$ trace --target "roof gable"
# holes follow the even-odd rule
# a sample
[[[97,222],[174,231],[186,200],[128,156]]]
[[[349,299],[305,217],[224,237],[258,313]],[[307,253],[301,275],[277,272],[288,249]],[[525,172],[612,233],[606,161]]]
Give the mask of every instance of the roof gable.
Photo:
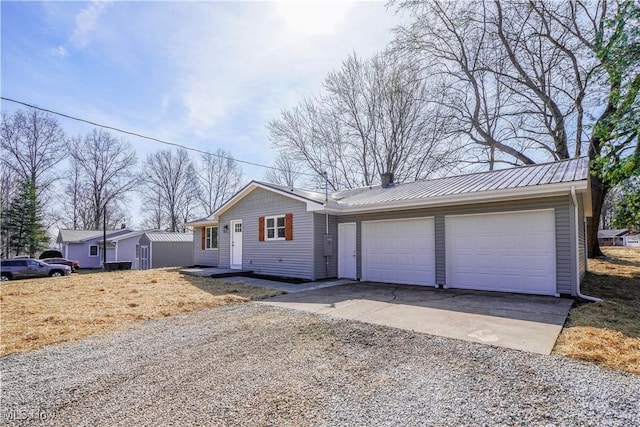
[[[292,189],[274,184],[267,183],[256,181],[251,181],[211,215],[206,220],[217,220],[218,217],[256,189],[259,188],[279,194],[305,203],[308,211],[321,210],[325,205],[322,200],[324,200],[320,194],[312,191],[296,189]]]

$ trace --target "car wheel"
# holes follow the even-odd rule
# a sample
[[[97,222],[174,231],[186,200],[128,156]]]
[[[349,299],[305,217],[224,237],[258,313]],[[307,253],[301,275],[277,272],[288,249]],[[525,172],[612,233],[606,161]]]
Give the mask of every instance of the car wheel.
[[[50,273],[50,277],[60,277],[62,276],[62,272],[55,270],[57,271],[54,271]]]
[[[4,282],[5,281],[9,281],[10,279],[11,278],[7,275],[3,274],[0,277],[0,281]]]

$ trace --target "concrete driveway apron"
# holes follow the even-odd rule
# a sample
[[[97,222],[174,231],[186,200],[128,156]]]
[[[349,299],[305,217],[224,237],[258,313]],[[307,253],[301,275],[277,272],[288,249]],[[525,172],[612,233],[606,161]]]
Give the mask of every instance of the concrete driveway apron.
[[[450,289],[437,289],[425,287],[371,283],[365,282],[317,289],[274,297],[258,303],[327,315],[451,338],[542,354],[550,354],[574,300],[543,296]]]

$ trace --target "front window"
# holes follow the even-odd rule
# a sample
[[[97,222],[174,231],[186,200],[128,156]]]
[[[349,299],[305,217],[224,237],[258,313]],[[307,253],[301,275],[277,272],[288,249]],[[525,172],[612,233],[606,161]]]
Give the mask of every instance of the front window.
[[[89,248],[89,256],[95,257],[93,256],[98,256],[98,246],[96,245],[91,245]]]
[[[205,232],[205,250],[218,249],[218,226],[213,226],[211,227],[206,227]]]
[[[285,218],[284,214],[279,216],[265,217],[265,236],[266,240],[285,240]]]

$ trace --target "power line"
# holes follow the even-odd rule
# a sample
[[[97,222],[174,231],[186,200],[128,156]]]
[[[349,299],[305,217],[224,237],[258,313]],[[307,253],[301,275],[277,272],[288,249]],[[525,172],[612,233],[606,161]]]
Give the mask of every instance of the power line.
[[[199,149],[168,141],[166,141],[156,138],[125,130],[111,126],[102,124],[63,113],[41,107],[21,101],[5,97],[0,95],[0,99],[52,114],[91,125],[144,139],[149,140],[163,144],[180,148],[190,151],[221,158],[227,160],[237,161],[237,162],[254,166],[273,170],[281,172],[288,172],[287,170],[279,168],[273,166],[269,166],[245,160],[238,159],[233,157],[222,155]],[[301,172],[297,172],[301,175],[317,178],[318,175]]]

